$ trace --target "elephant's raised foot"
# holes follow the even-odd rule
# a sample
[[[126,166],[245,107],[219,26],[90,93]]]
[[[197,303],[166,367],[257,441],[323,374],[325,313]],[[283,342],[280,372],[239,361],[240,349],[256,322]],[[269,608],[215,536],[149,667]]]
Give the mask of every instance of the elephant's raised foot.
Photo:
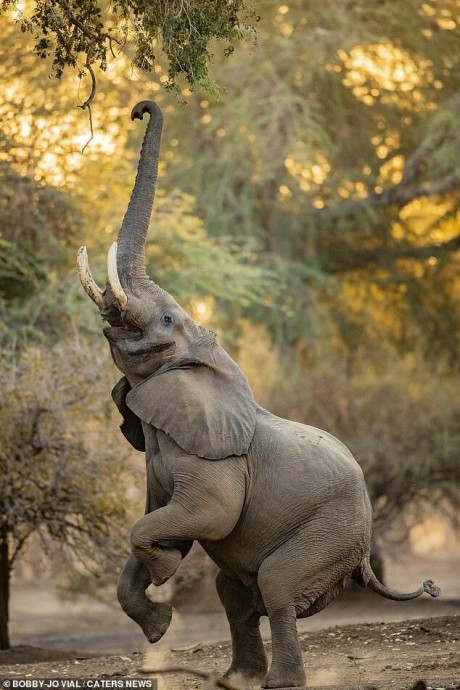
[[[149,643],[156,643],[161,639],[168,629],[171,622],[173,609],[170,604],[160,603],[156,603],[146,607],[148,614],[142,617],[137,617],[136,621],[140,626]]]
[[[127,615],[139,625],[148,641],[152,643],[158,642],[163,636],[168,629],[172,618],[173,609],[170,604],[153,602],[143,595],[142,598],[135,596],[129,598],[119,597],[120,604]]]

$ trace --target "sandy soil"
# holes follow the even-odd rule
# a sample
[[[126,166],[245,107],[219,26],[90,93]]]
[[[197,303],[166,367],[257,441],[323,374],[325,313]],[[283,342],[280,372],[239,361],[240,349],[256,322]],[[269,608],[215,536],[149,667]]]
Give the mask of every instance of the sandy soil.
[[[159,688],[163,690],[189,690],[215,687],[192,675],[191,670],[221,674],[229,666],[231,653],[227,620],[209,581],[201,587],[195,585],[193,595],[185,596],[178,602],[172,625],[162,640],[155,645],[147,645],[140,630],[121,612],[113,593],[107,605],[83,598],[64,601],[59,599],[50,584],[43,581],[14,582],[11,614],[12,652],[0,652],[0,678],[94,677],[115,679],[136,676],[146,669],[180,666],[186,673],[171,673],[161,677]],[[407,602],[392,602],[355,586],[317,616],[297,622],[308,678],[308,687],[326,690],[409,689],[418,681],[426,681],[427,685],[420,684],[416,690],[460,688],[460,554],[454,549],[441,556],[419,559],[401,554],[387,569],[387,584],[400,591],[411,591],[430,575],[443,585],[443,596],[438,599],[426,597]],[[264,619],[262,629],[264,638],[269,639],[268,622]],[[270,656],[270,645],[267,641],[267,651]]]
[[[419,681],[418,688],[449,689],[460,688],[460,616],[445,616],[394,623],[360,624],[335,627],[321,631],[301,633],[300,638],[308,679],[307,690],[361,690],[372,688],[382,690],[411,688]],[[158,651],[156,657],[141,654],[89,657],[69,654],[67,659],[14,664],[20,659],[19,650],[8,664],[8,653],[0,652],[1,677],[10,679],[23,677],[32,678],[114,678],[135,677],[150,669],[150,675],[160,679],[159,688],[163,690],[187,690],[216,687],[198,678],[192,673],[193,669],[219,675],[224,672],[229,663],[231,652],[230,643],[218,643],[210,645],[198,644],[188,648]],[[166,667],[182,667],[185,673],[174,672],[159,676],[153,670]],[[34,651],[29,647],[23,651],[30,660]],[[270,644],[266,643],[267,653],[270,654]],[[242,684],[235,687],[248,688]]]

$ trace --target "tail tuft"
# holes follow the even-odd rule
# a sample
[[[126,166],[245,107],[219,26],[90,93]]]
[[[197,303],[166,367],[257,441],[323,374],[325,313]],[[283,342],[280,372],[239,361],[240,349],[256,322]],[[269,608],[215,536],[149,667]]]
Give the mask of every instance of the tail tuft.
[[[437,597],[441,595],[442,591],[440,587],[436,584],[436,582],[430,579],[423,581],[423,591],[433,597]]]

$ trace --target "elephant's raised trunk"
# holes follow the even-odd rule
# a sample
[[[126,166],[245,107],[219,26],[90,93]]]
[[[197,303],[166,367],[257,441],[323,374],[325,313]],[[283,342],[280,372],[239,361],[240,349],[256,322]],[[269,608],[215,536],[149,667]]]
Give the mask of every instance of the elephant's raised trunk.
[[[118,235],[117,265],[121,283],[125,288],[128,283],[134,283],[140,279],[145,279],[145,244],[155,193],[163,118],[161,110],[157,104],[152,101],[142,101],[133,108],[131,115],[132,120],[141,119],[147,111],[150,115],[150,120],[147,126],[141,151],[136,178],[129,204]]]

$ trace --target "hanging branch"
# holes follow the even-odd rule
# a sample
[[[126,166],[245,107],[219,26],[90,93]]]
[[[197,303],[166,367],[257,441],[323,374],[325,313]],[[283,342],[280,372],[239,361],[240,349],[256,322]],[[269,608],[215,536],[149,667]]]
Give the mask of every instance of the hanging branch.
[[[113,48],[113,42],[120,46],[122,45],[120,41],[109,33],[105,32],[101,32],[95,33],[78,18],[74,13],[72,8],[66,0],[55,0],[62,10],[69,22],[82,34],[86,37],[91,44],[86,54],[86,59],[85,66],[91,77],[91,92],[87,99],[79,108],[88,110],[90,129],[90,137],[83,147],[81,152],[83,154],[85,150],[94,137],[94,133],[92,115],[91,105],[95,97],[97,88],[97,80],[92,65],[92,59],[97,47],[106,39],[109,43],[109,48],[111,53],[114,58],[116,57]]]
[[[94,99],[96,92],[97,85],[95,76],[94,71],[91,64],[91,48],[87,54],[86,62],[85,65],[89,72],[91,77],[92,82],[90,95],[84,103],[78,107],[83,110],[88,109],[90,129],[90,137],[83,147],[81,153],[83,154],[85,150],[94,137],[93,123],[92,118],[91,104]]]

